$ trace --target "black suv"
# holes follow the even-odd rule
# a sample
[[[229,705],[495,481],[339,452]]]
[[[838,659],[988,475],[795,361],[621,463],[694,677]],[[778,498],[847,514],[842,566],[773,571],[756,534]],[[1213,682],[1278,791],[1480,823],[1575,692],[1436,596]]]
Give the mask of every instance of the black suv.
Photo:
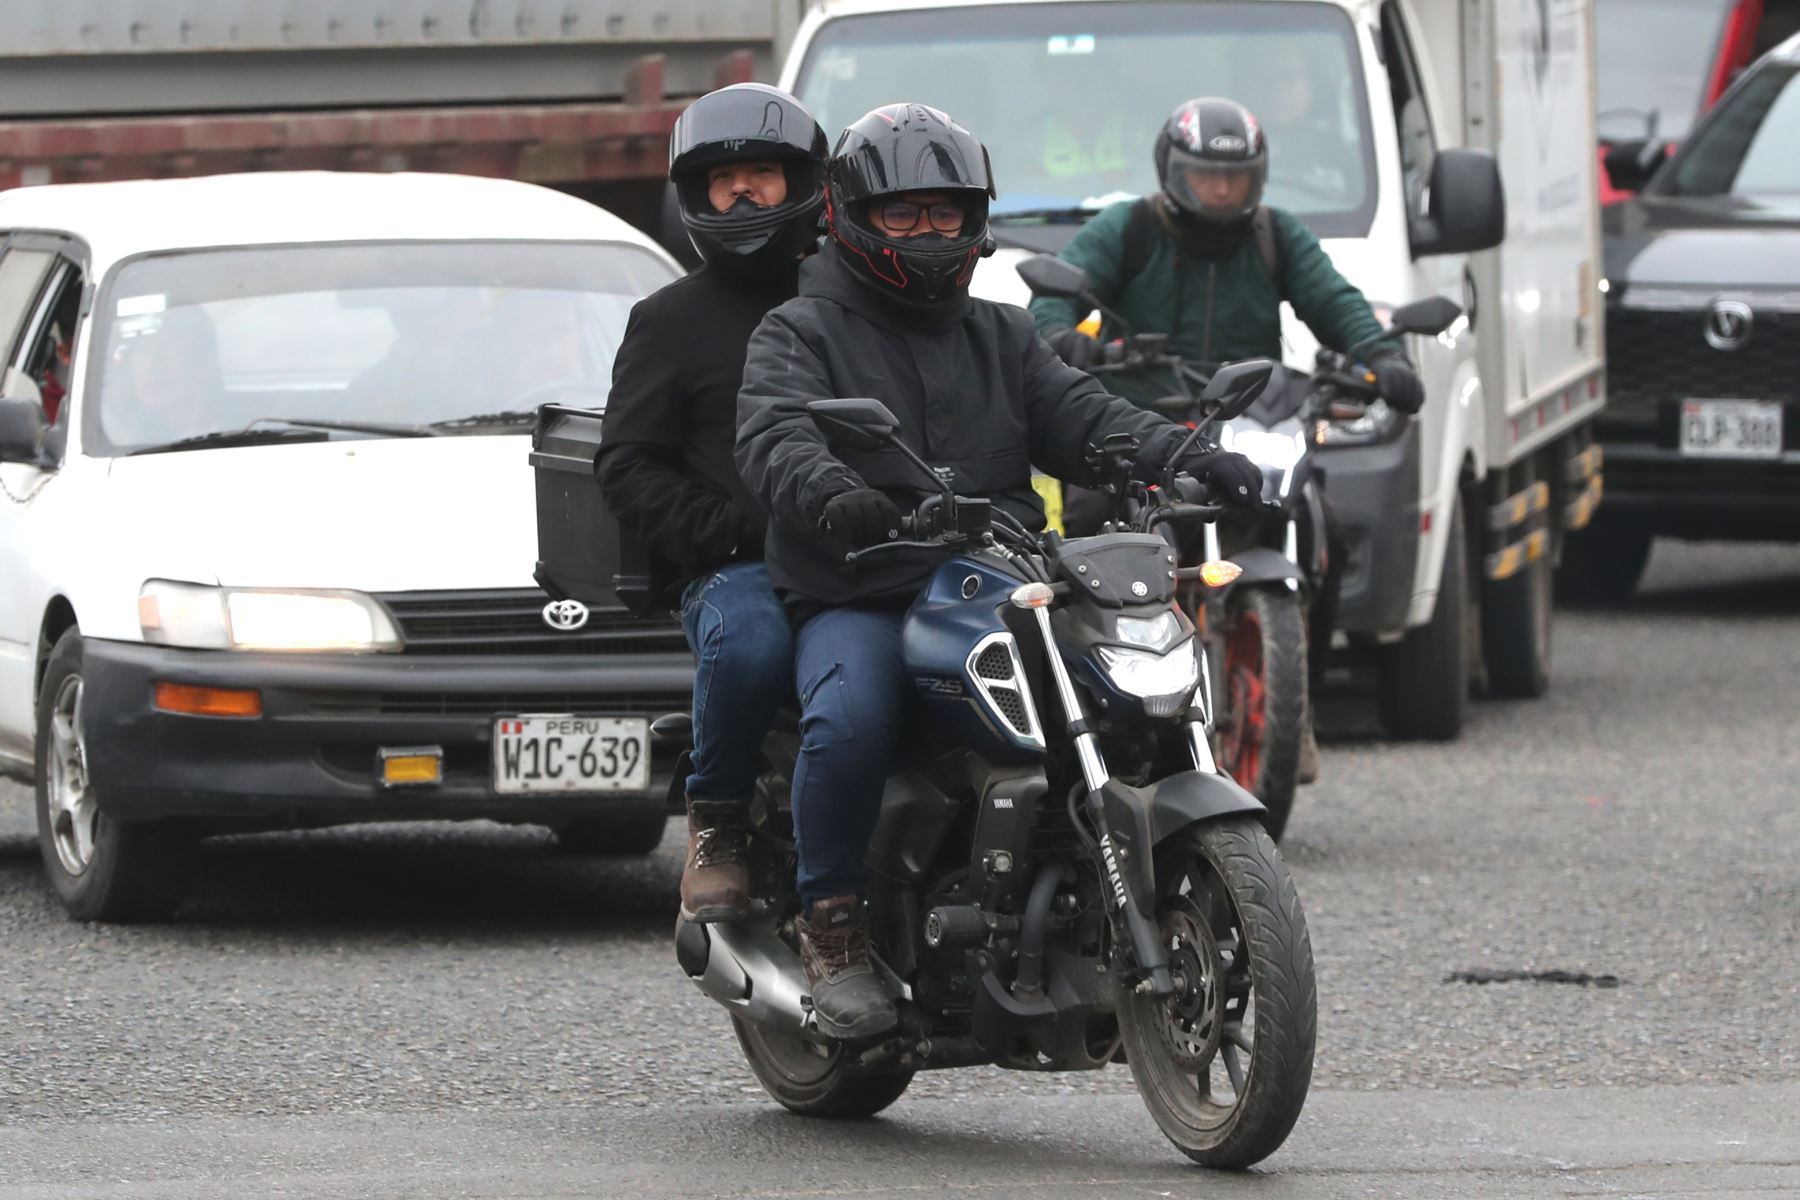
[[[1745,73],[1635,198],[1610,207],[1605,214],[1609,404],[1595,428],[1605,456],[1606,498],[1594,522],[1565,559],[1563,583],[1572,594],[1598,599],[1628,595],[1643,570],[1653,538],[1800,540],[1800,53],[1800,36],[1773,51]],[[1634,164],[1608,162],[1615,173]]]

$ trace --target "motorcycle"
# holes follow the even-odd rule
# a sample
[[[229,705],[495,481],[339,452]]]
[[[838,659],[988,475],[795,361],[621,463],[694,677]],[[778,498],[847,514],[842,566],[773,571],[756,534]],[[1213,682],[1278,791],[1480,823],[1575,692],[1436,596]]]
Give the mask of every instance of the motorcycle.
[[[1279,1148],[1300,1114],[1310,1082],[1316,1024],[1313,966],[1304,916],[1291,878],[1260,822],[1263,806],[1216,768],[1208,736],[1212,710],[1201,639],[1173,598],[1182,581],[1225,582],[1229,563],[1181,567],[1163,528],[1218,518],[1223,511],[1194,480],[1170,474],[1153,486],[1129,478],[1137,439],[1117,434],[1092,451],[1113,507],[1115,532],[1080,539],[1033,533],[986,500],[958,496],[896,436],[897,420],[875,399],[813,402],[811,417],[834,445],[900,453],[933,488],[895,541],[846,555],[850,562],[899,547],[934,548],[947,555],[905,617],[903,653],[924,705],[921,735],[889,779],[869,854],[868,922],[877,969],[898,1001],[899,1027],[861,1042],[836,1041],[819,1032],[795,945],[795,861],[789,793],[800,736],[792,722],[767,739],[767,770],[751,807],[753,915],[738,923],[677,925],[677,961],[702,991],[728,1009],[748,1064],[771,1097],[795,1113],[833,1117],[869,1116],[900,1097],[917,1071],[990,1064],[1027,1071],[1090,1070],[1125,1061],[1149,1110],[1173,1144],[1197,1163],[1245,1168]],[[1251,403],[1274,367],[1266,361],[1222,369],[1200,396],[1200,431]],[[657,723],[671,737],[684,716]]]
[[[1216,750],[1220,765],[1268,809],[1265,825],[1277,841],[1285,830],[1302,776],[1303,749],[1313,737],[1310,692],[1333,633],[1334,564],[1319,447],[1334,435],[1354,437],[1365,427],[1407,418],[1387,408],[1359,357],[1403,333],[1441,334],[1462,314],[1459,305],[1434,296],[1397,309],[1382,332],[1342,353],[1320,349],[1311,378],[1281,367],[1249,409],[1220,425],[1220,446],[1250,458],[1264,473],[1263,507],[1233,512],[1206,526],[1193,553],[1207,560],[1230,560],[1242,569],[1233,583],[1193,595],[1189,603],[1219,652],[1222,698]],[[1134,334],[1089,291],[1085,272],[1048,255],[1022,263],[1020,273],[1034,292],[1079,300],[1101,310],[1124,336],[1101,347],[1101,359],[1087,369],[1098,377],[1116,373],[1171,380],[1173,393],[1153,406],[1173,419],[1192,419],[1201,393],[1218,367],[1168,354],[1165,334]]]

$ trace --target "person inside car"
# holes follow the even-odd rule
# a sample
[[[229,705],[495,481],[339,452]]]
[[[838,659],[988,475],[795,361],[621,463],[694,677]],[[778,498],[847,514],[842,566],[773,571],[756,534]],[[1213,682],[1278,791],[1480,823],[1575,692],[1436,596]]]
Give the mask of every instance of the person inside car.
[[[792,793],[802,914],[797,924],[802,959],[820,1029],[839,1038],[871,1035],[893,1026],[896,1007],[872,969],[863,912],[866,850],[908,715],[910,692],[900,653],[902,616],[943,556],[933,551],[893,550],[850,568],[844,552],[897,538],[902,514],[936,489],[893,451],[851,452],[830,446],[807,413],[809,401],[844,397],[878,397],[899,417],[900,436],[963,496],[985,497],[1032,530],[1044,528],[1044,510],[1030,482],[1033,462],[1073,479],[1088,479],[1087,449],[1115,432],[1136,435],[1140,469],[1161,469],[1188,431],[1116,397],[1055,357],[1022,309],[970,298],[967,287],[979,258],[992,250],[987,211],[995,192],[987,152],[975,137],[940,111],[920,104],[892,104],[864,115],[841,135],[827,169],[829,235],[821,252],[802,266],[799,296],[772,311],[751,337],[739,402],[738,465],[769,513],[768,569],[794,620],[802,741]],[[1261,473],[1248,460],[1207,445],[1180,464],[1234,502],[1256,502]]]
[[[205,309],[188,305],[141,317],[119,342],[106,366],[101,415],[107,439],[124,448],[155,447],[222,428],[217,407],[224,396],[217,333]]]
[[[793,692],[793,634],[763,562],[766,517],[761,504],[740,478],[732,456],[747,341],[766,313],[795,294],[801,257],[816,246],[827,144],[823,130],[794,98],[761,84],[740,84],[705,95],[681,114],[671,136],[671,174],[684,224],[705,265],[635,305],[617,354],[597,470],[602,495],[623,530],[654,550],[682,585],[679,610],[697,665],[694,687],[692,773],[686,784],[689,842],[681,886],[681,915],[698,922],[731,920],[748,912],[746,808],[756,780],[762,737]]]

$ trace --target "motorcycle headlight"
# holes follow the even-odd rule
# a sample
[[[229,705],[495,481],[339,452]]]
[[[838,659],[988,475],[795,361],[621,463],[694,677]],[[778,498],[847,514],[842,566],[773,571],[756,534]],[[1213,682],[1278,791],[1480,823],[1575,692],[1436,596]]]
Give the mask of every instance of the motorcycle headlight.
[[[1154,651],[1164,651],[1180,637],[1182,630],[1181,624],[1171,608],[1150,619],[1121,616],[1117,618],[1116,625],[1117,634],[1120,640]]]
[[[1319,419],[1315,424],[1314,436],[1320,446],[1357,446],[1378,444],[1392,440],[1404,427],[1404,417],[1388,406],[1384,400],[1376,399],[1370,403],[1359,416],[1344,420]]]
[[[1194,639],[1189,638],[1173,649],[1161,655],[1142,650],[1103,646],[1097,647],[1099,661],[1110,682],[1121,691],[1145,701],[1146,708],[1154,715],[1172,715],[1184,705],[1198,683],[1199,665]]]
[[[152,579],[143,585],[139,599],[140,626],[146,642],[187,648],[292,651],[398,651],[402,640],[385,610],[369,596],[350,591],[319,591],[236,589]]]
[[[1228,423],[1221,432],[1220,444],[1223,449],[1244,455],[1259,467],[1263,473],[1265,498],[1278,499],[1285,494],[1293,469],[1306,452],[1305,433],[1303,429],[1274,430],[1256,429]]]

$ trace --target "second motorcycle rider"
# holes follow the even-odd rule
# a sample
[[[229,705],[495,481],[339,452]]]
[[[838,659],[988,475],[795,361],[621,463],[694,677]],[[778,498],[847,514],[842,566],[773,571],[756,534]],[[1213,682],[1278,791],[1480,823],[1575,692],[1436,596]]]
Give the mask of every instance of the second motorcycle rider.
[[[942,555],[908,548],[884,552],[851,568],[844,554],[900,537],[902,513],[936,490],[896,451],[844,452],[829,446],[806,411],[811,400],[873,396],[898,415],[899,436],[963,496],[983,497],[1035,531],[1045,516],[1031,483],[1033,463],[1066,479],[1092,482],[1087,452],[1111,433],[1137,436],[1139,469],[1160,471],[1188,431],[1118,398],[1054,356],[1023,309],[970,298],[967,288],[978,260],[992,250],[986,212],[996,190],[984,146],[941,112],[919,104],[893,104],[866,114],[843,133],[828,165],[830,235],[820,253],[803,264],[799,296],[773,311],[751,337],[739,402],[738,465],[770,514],[769,571],[795,622],[802,743],[792,791],[803,915],[798,923],[801,956],[820,1029],[839,1038],[870,1036],[893,1026],[897,1009],[871,965],[863,911],[864,857],[906,721],[910,694],[901,652],[902,617]],[[1207,445],[1179,464],[1227,499],[1248,505],[1260,495],[1260,473],[1248,460]]]
[[[697,663],[694,683],[692,775],[687,781],[688,849],[680,888],[682,916],[697,923],[733,919],[749,910],[745,812],[759,768],[761,739],[793,691],[793,637],[763,564],[765,516],[732,462],[737,400],[749,336],[769,311],[796,294],[799,260],[817,244],[827,143],[822,129],[794,98],[762,84],[740,84],[707,94],[682,113],[670,136],[670,171],[684,224],[705,265],[634,306],[617,355],[597,468],[602,495],[623,530],[652,549],[682,586],[681,619]]]

